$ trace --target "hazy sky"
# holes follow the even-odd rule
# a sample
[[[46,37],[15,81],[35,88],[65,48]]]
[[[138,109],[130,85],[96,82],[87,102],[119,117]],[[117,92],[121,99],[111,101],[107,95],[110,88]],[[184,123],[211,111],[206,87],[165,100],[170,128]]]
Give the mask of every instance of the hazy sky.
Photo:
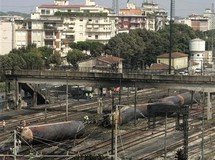
[[[202,14],[206,8],[211,8],[213,2],[215,4],[215,0],[175,0],[175,9],[176,7],[175,15],[178,16],[187,16],[193,13],[197,13]],[[55,0],[0,0],[0,11],[14,11],[25,12],[30,13],[30,12],[35,10],[35,7],[41,4],[53,4]],[[160,7],[165,8],[169,13],[170,4],[170,0],[154,0],[155,3],[159,4]],[[110,7],[112,6],[112,0],[95,0],[98,5]],[[70,4],[83,4],[85,0],[70,0]],[[144,0],[130,0],[130,2],[132,2],[136,4],[136,6],[141,6],[142,1]],[[126,4],[127,0],[119,0],[120,9],[121,8],[126,6]]]

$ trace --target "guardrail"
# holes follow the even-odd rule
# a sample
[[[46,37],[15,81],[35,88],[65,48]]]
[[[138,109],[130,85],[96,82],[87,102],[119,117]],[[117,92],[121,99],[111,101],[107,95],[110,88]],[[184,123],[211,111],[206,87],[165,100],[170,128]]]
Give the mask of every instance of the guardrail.
[[[205,76],[197,75],[173,75],[165,73],[161,74],[161,73],[158,74],[154,72],[137,72],[130,71],[121,73],[115,72],[109,72],[105,71],[101,72],[81,72],[77,70],[69,71],[64,71],[56,70],[52,71],[46,70],[15,70],[13,71],[9,70],[5,72],[6,77],[7,76],[27,77],[31,77],[52,78],[59,78],[63,79],[63,78],[84,79],[91,79],[98,78],[102,79],[103,78],[107,79],[109,78],[114,79],[135,80],[149,80],[160,81],[185,82],[183,83],[189,82],[193,82],[191,83],[198,82],[204,82],[208,83],[215,82],[215,75],[203,75]]]

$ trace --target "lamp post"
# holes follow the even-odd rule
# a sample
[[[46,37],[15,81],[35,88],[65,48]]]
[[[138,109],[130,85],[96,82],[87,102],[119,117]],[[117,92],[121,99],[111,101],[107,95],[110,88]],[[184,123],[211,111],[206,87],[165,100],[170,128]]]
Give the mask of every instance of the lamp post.
[[[171,0],[170,9],[170,31],[169,46],[169,74],[171,74],[171,60],[172,56],[171,58],[172,46],[172,24],[173,20],[172,22],[173,14],[173,0]]]

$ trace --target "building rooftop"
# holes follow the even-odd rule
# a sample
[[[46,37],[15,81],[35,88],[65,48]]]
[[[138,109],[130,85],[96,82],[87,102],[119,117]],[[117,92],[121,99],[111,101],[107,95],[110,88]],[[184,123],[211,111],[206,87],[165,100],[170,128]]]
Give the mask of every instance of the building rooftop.
[[[96,7],[96,5],[62,5],[48,4],[44,4],[37,7],[40,8],[73,8],[88,7]]]
[[[169,65],[162,63],[155,63],[151,64],[151,65],[149,69],[150,70],[168,70],[169,69]],[[173,67],[172,66],[172,68],[173,68]]]
[[[188,54],[187,54],[180,52],[174,52],[172,53],[171,54],[171,58],[177,58],[184,57],[188,57]],[[157,56],[157,58],[169,58],[169,53],[164,53],[164,54]]]
[[[98,62],[99,61],[103,61],[102,62],[111,64],[114,63],[118,63],[124,60],[123,58],[117,57],[110,55],[103,55],[105,56],[101,56],[97,57]]]

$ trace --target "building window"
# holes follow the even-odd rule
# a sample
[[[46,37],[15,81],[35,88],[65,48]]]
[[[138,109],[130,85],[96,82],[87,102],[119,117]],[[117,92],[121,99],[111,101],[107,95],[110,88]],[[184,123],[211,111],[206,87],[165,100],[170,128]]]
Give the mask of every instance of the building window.
[[[98,39],[98,35],[95,35],[95,39]]]
[[[80,21],[83,21],[83,19],[80,19]]]
[[[45,10],[41,10],[41,14],[45,14]]]
[[[46,10],[46,14],[50,15],[48,14],[50,14],[50,10]]]

